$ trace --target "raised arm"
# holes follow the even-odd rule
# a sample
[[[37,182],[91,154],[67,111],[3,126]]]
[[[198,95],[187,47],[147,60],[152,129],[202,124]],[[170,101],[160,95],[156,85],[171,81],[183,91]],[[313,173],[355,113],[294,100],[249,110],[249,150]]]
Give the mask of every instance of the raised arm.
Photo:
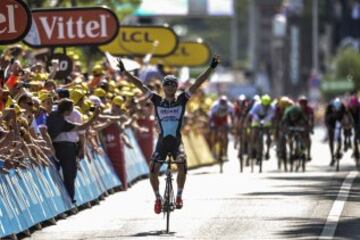
[[[190,86],[188,90],[191,93],[189,94],[194,94],[201,85],[208,79],[210,75],[220,62],[220,57],[217,55],[215,55],[212,59],[210,66],[208,67],[206,71],[201,74],[196,80],[194,84]]]
[[[128,80],[128,81],[132,83],[138,88],[145,94],[146,94],[150,93],[150,89],[145,85],[142,82],[142,81],[131,74],[126,70],[124,65],[121,59],[122,58],[118,58],[118,66],[121,73],[124,73]]]

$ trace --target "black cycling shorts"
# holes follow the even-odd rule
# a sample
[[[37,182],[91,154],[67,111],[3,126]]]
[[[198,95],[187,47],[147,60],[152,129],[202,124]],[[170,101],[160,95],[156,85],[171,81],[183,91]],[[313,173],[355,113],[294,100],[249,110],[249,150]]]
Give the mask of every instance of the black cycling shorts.
[[[154,152],[151,159],[153,161],[164,161],[167,157],[169,153],[172,156],[173,160],[186,162],[186,156],[181,138],[167,137],[163,138],[159,138]]]

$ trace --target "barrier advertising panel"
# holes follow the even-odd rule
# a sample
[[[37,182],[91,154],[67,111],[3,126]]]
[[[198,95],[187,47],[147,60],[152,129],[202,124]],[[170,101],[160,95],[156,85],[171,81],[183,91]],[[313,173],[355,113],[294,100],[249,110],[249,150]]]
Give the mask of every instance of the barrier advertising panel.
[[[178,43],[178,39],[176,34],[171,28],[163,26],[122,26],[116,38],[110,43],[105,45],[99,46],[99,49],[104,52],[108,52],[112,55],[117,56],[143,56],[147,54],[151,53],[155,56],[167,56],[171,54],[176,50]]]
[[[91,45],[101,45],[112,41],[116,36],[120,27],[119,22],[115,14],[109,9],[101,7],[93,7],[89,8],[74,8],[68,9],[64,8],[56,9],[38,9],[32,11],[32,15],[33,23],[29,32],[23,41],[32,47],[49,47],[68,46]]]
[[[177,49],[174,54],[167,57],[161,58],[156,57],[151,59],[151,63],[156,64],[160,62],[166,65],[177,66],[185,66],[192,67],[201,66],[207,64],[210,58],[211,54],[209,47],[205,43],[201,42],[190,42],[180,42]]]

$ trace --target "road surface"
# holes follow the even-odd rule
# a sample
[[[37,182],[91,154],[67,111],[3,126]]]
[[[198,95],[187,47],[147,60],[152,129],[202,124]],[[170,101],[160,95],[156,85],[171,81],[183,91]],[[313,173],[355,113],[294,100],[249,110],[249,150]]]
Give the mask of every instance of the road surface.
[[[253,173],[247,168],[244,173],[239,173],[239,165],[232,143],[229,147],[229,160],[224,167],[224,173],[220,175],[218,165],[189,171],[185,190],[183,195],[184,201],[184,208],[174,212],[171,217],[170,234],[165,234],[165,217],[153,213],[154,197],[148,179],[141,180],[125,192],[118,192],[109,196],[99,204],[60,221],[53,225],[34,232],[25,240],[40,240],[117,239],[360,239],[360,193],[359,180],[349,151],[344,157],[341,163],[341,172],[335,172],[334,168],[328,166],[330,158],[327,145],[321,142],[324,132],[319,128],[314,136],[313,159],[308,165],[307,172],[286,173],[277,170],[274,149],[271,153],[273,157],[263,165],[263,174]],[[162,177],[160,186],[164,188],[164,181]]]

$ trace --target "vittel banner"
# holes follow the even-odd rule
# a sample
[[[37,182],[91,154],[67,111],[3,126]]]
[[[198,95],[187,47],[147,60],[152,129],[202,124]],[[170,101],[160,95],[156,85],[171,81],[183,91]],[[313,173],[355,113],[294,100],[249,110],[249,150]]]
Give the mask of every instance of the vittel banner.
[[[31,13],[29,9],[25,3],[21,0],[0,0],[0,44],[9,44],[14,43],[22,39],[28,32],[30,28],[31,24]]]
[[[51,47],[68,46],[91,45],[98,45],[107,43],[113,40],[117,35],[119,28],[119,22],[115,14],[109,9],[101,7],[91,7],[93,8],[49,9],[38,9],[32,11],[32,15],[33,23],[31,29],[23,41],[32,47]]]

